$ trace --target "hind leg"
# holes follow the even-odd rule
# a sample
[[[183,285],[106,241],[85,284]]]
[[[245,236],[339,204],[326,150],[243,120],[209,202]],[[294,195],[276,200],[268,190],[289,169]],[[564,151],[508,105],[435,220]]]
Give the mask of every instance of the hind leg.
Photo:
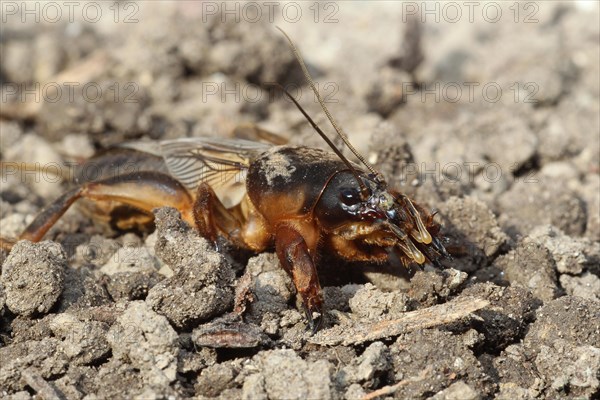
[[[40,241],[47,232],[68,209],[71,205],[81,198],[85,198],[95,201],[114,201],[129,205],[146,212],[151,213],[154,208],[165,206],[170,206],[179,210],[184,220],[192,225],[195,224],[192,215],[193,200],[185,188],[177,181],[167,175],[160,173],[144,171],[122,175],[98,181],[87,183],[65,193],[44,209],[16,240],[26,239],[35,242]],[[5,249],[10,250],[15,241],[0,238],[0,245]]]
[[[264,227],[263,218],[248,204],[251,209],[246,215],[235,214],[234,210],[227,209],[218,198],[214,191],[207,183],[203,182],[198,187],[193,208],[193,214],[196,227],[201,235],[216,244],[217,236],[220,234],[238,247],[255,251],[261,251],[266,248],[270,240],[270,236]]]

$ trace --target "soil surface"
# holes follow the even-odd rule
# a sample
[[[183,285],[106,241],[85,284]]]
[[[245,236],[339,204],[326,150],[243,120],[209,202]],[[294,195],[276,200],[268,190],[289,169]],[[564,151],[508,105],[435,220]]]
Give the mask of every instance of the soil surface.
[[[343,262],[328,254],[320,254],[319,273],[325,299],[325,323],[320,332],[311,336],[291,282],[273,253],[247,254],[221,242],[217,250],[169,208],[156,209],[154,228],[124,232],[90,217],[83,206],[70,209],[39,243],[19,241],[9,254],[3,251],[0,281],[0,397],[11,399],[213,398],[276,399],[332,398],[337,399],[411,398],[456,399],[600,398],[600,42],[598,2],[572,2],[435,3],[409,2],[289,2],[285,3],[161,2],[82,3],[48,6],[10,2],[3,2],[0,73],[2,83],[0,225],[2,238],[15,238],[44,206],[67,189],[71,166],[114,145],[130,140],[243,135],[251,122],[294,143],[328,149],[293,105],[265,83],[284,84],[332,138],[333,134],[276,24],[296,41],[331,111],[357,148],[394,186],[428,208],[437,210],[445,243],[454,258],[443,261],[443,270],[427,265],[403,272],[395,263],[376,265]]]

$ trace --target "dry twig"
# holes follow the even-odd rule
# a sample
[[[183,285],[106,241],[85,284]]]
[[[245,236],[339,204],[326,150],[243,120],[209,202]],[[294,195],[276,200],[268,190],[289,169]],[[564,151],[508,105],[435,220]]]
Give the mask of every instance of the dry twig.
[[[473,312],[485,307],[490,303],[482,299],[467,297],[439,305],[406,313],[400,318],[392,320],[387,320],[364,324],[356,323],[350,325],[342,324],[320,332],[310,339],[311,343],[330,346],[358,344],[381,339],[387,337],[394,337],[406,332],[429,328],[450,323],[466,317]]]

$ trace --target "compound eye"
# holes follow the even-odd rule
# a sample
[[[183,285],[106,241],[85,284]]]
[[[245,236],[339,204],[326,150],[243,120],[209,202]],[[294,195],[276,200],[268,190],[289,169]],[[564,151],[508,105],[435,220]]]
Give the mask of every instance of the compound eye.
[[[342,203],[348,206],[352,206],[357,204],[361,202],[361,198],[360,193],[356,189],[350,188],[345,188],[347,189],[342,189],[340,192],[340,199]]]

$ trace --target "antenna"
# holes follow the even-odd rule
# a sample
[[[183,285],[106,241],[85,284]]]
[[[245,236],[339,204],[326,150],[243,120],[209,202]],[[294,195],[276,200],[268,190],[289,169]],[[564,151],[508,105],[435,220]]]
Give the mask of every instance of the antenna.
[[[327,117],[337,133],[346,145],[368,170],[374,175],[377,182],[386,187],[386,183],[384,177],[370,165],[362,155],[355,149],[341,129],[325,105],[325,103],[317,89],[315,84],[297,48],[294,43],[284,30],[277,26],[276,27],[286,38],[294,54],[302,69],[304,75]]]
[[[284,93],[295,105],[311,125],[327,143],[344,163],[345,163],[355,178],[360,187],[363,200],[367,199],[369,195],[368,193],[368,189],[364,183],[360,178],[356,170],[349,161],[321,129],[317,125],[301,106],[293,96],[282,86],[278,83],[269,83],[269,84],[277,87],[284,92]]]

